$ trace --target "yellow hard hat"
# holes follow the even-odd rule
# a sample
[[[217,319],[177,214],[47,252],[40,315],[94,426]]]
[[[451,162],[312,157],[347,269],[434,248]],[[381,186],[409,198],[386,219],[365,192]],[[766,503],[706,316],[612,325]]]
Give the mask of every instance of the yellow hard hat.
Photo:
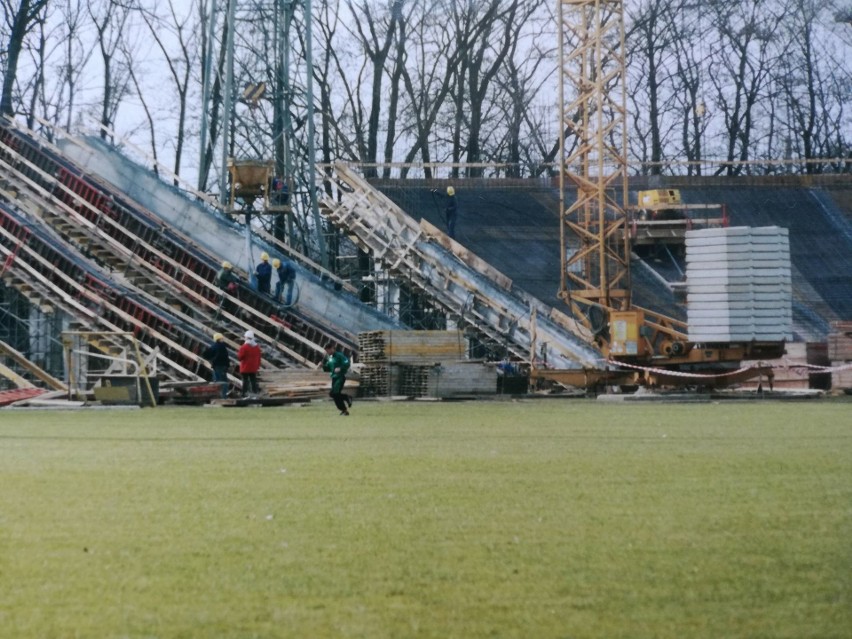
[[[226,269],[230,269],[232,268],[232,264],[228,261],[227,260],[222,262],[222,268]]]
[[[281,263],[279,259],[278,258],[274,258],[272,261],[272,266],[277,269],[280,265]]]
[[[447,189],[447,195],[452,196],[456,193],[455,192],[454,187],[450,186],[448,186]]]
[[[223,334],[216,332],[218,333],[214,333],[213,338],[214,341],[217,342],[223,340],[224,338]]]
[[[262,252],[260,256],[260,259],[263,261],[267,261],[269,260],[269,256],[267,252]]]

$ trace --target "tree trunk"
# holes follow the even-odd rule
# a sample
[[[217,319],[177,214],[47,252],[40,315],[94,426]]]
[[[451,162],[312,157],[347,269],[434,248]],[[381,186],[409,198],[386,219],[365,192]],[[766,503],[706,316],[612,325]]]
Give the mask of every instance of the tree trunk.
[[[2,94],[0,94],[0,114],[14,116],[13,91],[16,80],[20,54],[23,49],[24,40],[31,29],[35,18],[46,4],[48,0],[21,0],[13,19],[12,19],[6,58],[6,66],[3,78]]]

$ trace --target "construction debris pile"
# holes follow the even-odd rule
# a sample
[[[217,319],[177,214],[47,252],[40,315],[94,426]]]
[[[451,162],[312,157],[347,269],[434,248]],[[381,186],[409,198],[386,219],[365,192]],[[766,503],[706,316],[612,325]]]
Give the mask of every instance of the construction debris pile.
[[[466,348],[466,340],[458,331],[396,331],[384,330],[359,333],[359,345],[361,368],[361,395],[365,397],[388,397],[395,396],[443,398],[476,395],[494,395],[497,391],[497,371],[495,366],[480,361],[463,359]]]
[[[286,398],[304,400],[327,398],[330,387],[329,373],[320,369],[310,370],[295,368],[272,371],[264,371],[259,377],[262,392],[266,396],[272,398]],[[346,384],[348,391],[356,394],[359,383],[357,374],[353,371],[348,377]]]

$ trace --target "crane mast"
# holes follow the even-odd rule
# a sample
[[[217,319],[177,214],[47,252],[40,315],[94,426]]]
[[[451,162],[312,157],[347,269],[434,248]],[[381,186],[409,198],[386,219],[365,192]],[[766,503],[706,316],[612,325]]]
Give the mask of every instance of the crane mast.
[[[596,342],[607,356],[645,359],[662,350],[682,353],[686,327],[683,323],[632,304],[630,274],[631,244],[626,210],[628,201],[626,104],[625,21],[623,0],[557,0],[557,17],[559,24],[559,104],[561,129],[559,164],[561,271],[559,296],[568,303],[574,315],[592,331]],[[572,203],[566,195],[569,187],[576,188],[576,198]],[[569,238],[577,238],[572,246]]]
[[[688,341],[686,323],[631,303],[631,239],[628,221],[627,140],[627,102],[624,0],[556,0],[558,25],[559,103],[561,132],[559,162],[561,269],[559,297],[567,301],[575,317],[587,325],[606,358],[639,369],[638,364],[661,366],[669,370],[722,370],[745,359],[779,357],[784,351],[783,342],[765,342],[694,344]],[[633,375],[648,381],[666,379],[682,382],[686,378],[669,377],[658,368]],[[623,373],[592,375],[585,371],[587,385],[593,379],[611,379]],[[573,380],[572,374],[548,374],[552,379]],[[576,189],[576,200],[565,196],[570,188]],[[755,368],[746,374],[754,376]]]
[[[559,31],[559,106],[561,128],[559,175],[561,225],[561,283],[559,296],[569,303],[575,316],[584,320],[593,330],[609,310],[626,310],[630,308],[630,249],[625,208],[627,204],[626,143],[626,89],[624,52],[624,4],[622,0],[557,0]],[[576,187],[577,199],[570,203],[565,192],[569,186]],[[576,251],[569,246],[567,238],[573,235],[580,239]],[[602,312],[592,312],[595,306]]]

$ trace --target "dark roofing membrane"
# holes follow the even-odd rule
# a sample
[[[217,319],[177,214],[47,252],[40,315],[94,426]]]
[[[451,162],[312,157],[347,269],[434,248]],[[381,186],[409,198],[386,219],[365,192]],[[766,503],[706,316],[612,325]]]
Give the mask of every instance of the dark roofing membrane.
[[[793,321],[796,340],[823,341],[829,329],[829,321],[852,319],[852,218],[830,191],[818,188],[722,185],[703,187],[678,187],[685,203],[725,204],[733,226],[777,226],[789,229],[793,282]],[[462,180],[454,182],[459,211],[455,239],[511,278],[516,285],[547,304],[563,310],[568,308],[557,296],[560,283],[559,201],[557,189],[544,182],[532,182],[523,186],[502,186],[499,180]],[[686,309],[665,283],[683,281],[683,257],[664,252],[656,259],[634,260],[631,266],[632,303],[682,320],[686,320]],[[380,190],[415,219],[423,218],[445,231],[443,215],[445,185],[439,187],[416,181],[375,183]],[[636,201],[636,192],[631,192],[631,200]]]

